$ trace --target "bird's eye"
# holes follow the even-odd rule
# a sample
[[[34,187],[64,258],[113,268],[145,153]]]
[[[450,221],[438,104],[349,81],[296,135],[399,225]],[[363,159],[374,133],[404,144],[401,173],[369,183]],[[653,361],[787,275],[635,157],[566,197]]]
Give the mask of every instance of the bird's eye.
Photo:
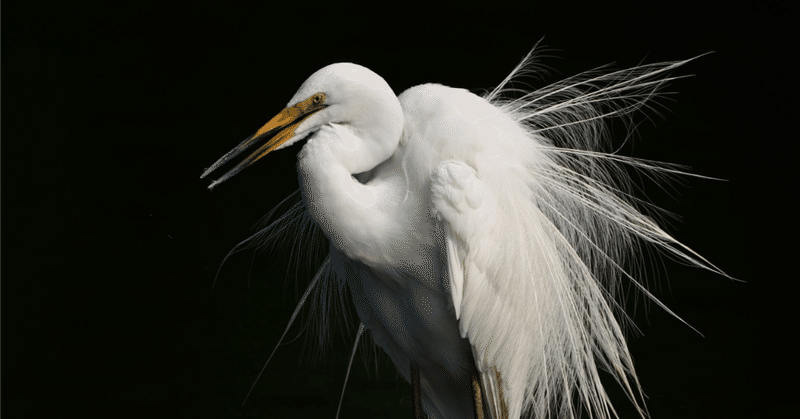
[[[320,103],[322,99],[322,95],[318,94],[314,96],[313,100],[314,104],[318,104]]]

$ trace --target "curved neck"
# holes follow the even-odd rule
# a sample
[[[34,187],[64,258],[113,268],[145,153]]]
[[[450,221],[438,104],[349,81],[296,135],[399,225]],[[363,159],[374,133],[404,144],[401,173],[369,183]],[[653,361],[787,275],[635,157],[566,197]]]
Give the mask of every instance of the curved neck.
[[[385,245],[389,227],[389,214],[396,210],[402,198],[399,190],[404,190],[403,186],[391,184],[362,184],[351,175],[369,170],[382,162],[377,160],[382,156],[368,145],[374,141],[364,141],[344,127],[325,126],[303,147],[298,160],[298,172],[303,199],[311,216],[322,229],[333,245],[347,256],[368,263],[381,264],[379,249]]]

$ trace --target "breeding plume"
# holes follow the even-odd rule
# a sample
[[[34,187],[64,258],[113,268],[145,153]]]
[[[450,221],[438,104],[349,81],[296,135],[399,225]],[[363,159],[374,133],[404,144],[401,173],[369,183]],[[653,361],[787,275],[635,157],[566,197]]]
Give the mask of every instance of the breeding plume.
[[[597,418],[616,416],[599,378],[599,368],[611,372],[643,416],[645,412],[640,389],[618,316],[624,316],[614,299],[620,279],[629,282],[652,298],[626,266],[633,266],[642,246],[652,245],[675,258],[716,272],[720,271],[665,232],[639,209],[643,205],[626,193],[625,165],[650,173],[676,172],[672,166],[604,153],[605,121],[610,118],[628,119],[673,78],[669,72],[687,61],[651,64],[614,72],[590,71],[534,91],[507,97],[510,79],[530,69],[530,54],[497,89],[482,97],[462,89],[433,84],[412,87],[397,97],[385,80],[365,67],[345,62],[326,66],[306,80],[282,112],[204,172],[203,178],[244,152],[247,156],[209,186],[214,187],[271,152],[305,140],[296,162],[302,198],[247,242],[262,244],[287,233],[306,241],[318,230],[329,239],[328,255],[300,303],[315,289],[319,316],[326,316],[335,292],[354,305],[361,322],[355,342],[366,330],[411,385],[415,418],[512,418],[576,418],[582,410]]]

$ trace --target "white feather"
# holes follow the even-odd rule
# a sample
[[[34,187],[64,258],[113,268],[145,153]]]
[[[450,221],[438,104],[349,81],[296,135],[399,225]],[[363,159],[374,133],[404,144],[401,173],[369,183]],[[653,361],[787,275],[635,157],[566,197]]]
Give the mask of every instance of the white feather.
[[[636,206],[642,204],[629,195],[625,164],[650,175],[683,173],[674,166],[603,153],[608,118],[630,119],[631,114],[646,106],[685,61],[650,64],[613,72],[590,71],[509,100],[509,81],[533,68],[531,53],[499,86],[483,98],[465,90],[430,84],[412,88],[396,98],[384,80],[367,69],[351,64],[334,64],[314,74],[297,93],[289,105],[322,91],[331,101],[329,107],[302,122],[295,137],[309,139],[298,159],[303,201],[290,209],[277,227],[274,223],[253,238],[263,243],[290,232],[313,221],[330,240],[330,258],[320,279],[318,301],[326,312],[335,293],[347,288],[364,327],[408,380],[410,363],[420,367],[424,409],[430,418],[470,417],[469,371],[474,358],[494,418],[543,417],[575,418],[580,408],[601,419],[616,415],[600,380],[599,368],[611,372],[644,417],[643,397],[621,326],[615,316],[617,283],[624,277],[663,307],[623,265],[640,257],[641,245],[653,245],[679,260],[724,275],[720,270],[668,234]],[[327,323],[322,321],[320,335],[329,334]]]

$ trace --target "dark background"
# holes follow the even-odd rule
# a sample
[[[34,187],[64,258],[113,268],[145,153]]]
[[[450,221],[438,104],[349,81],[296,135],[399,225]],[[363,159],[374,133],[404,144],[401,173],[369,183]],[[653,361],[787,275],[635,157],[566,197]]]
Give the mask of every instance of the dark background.
[[[654,305],[639,304],[633,316],[644,335],[631,335],[631,348],[653,418],[730,418],[775,417],[795,402],[788,386],[796,382],[795,317],[789,302],[796,271],[782,270],[791,254],[797,186],[787,159],[796,152],[797,138],[784,127],[794,114],[796,41],[788,7],[780,2],[650,3],[654,5],[583,5],[547,1],[514,5],[491,2],[473,9],[459,1],[441,5],[269,2],[248,6],[203,2],[2,2],[2,412],[5,417],[334,417],[353,336],[335,339],[324,361],[313,363],[302,338],[281,348],[245,408],[238,406],[274,345],[309,278],[285,282],[286,258],[237,254],[222,268],[216,289],[210,287],[223,257],[271,207],[297,187],[294,152],[275,153],[209,194],[199,173],[280,110],[307,76],[323,66],[340,60],[361,63],[384,77],[396,92],[429,81],[481,91],[497,85],[541,37],[551,50],[543,63],[554,69],[543,80],[528,80],[534,87],[614,61],[617,68],[714,52],[690,63],[674,74],[695,76],[673,83],[663,116],[640,117],[639,138],[622,149],[625,154],[688,165],[693,172],[727,181],[682,178],[669,195],[650,185],[640,195],[681,216],[668,230],[743,284],[668,261],[654,292],[670,307],[703,334],[703,338]],[[368,368],[356,357],[341,417],[411,417],[409,389],[383,355]],[[637,417],[614,384],[610,394],[622,418]]]

